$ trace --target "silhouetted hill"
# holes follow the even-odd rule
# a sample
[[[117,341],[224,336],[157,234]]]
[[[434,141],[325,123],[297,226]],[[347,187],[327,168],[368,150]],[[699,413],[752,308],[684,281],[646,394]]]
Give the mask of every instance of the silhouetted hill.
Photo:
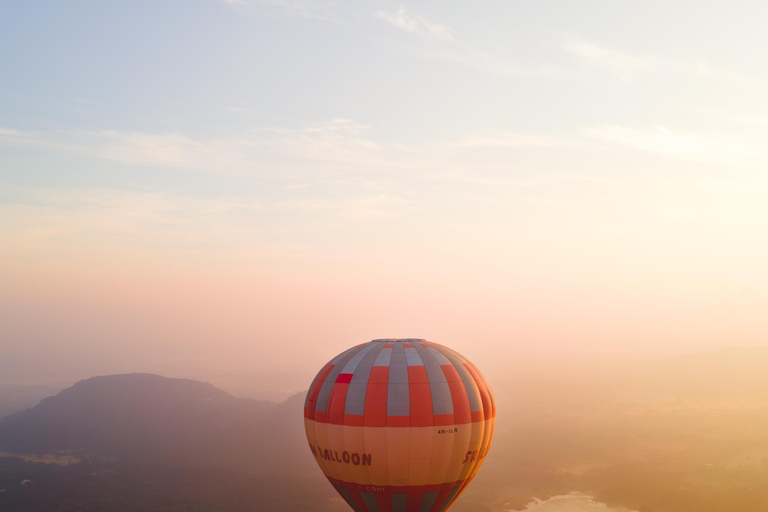
[[[0,384],[0,418],[36,405],[41,400],[58,392],[66,386],[46,385],[24,385]]]
[[[79,382],[56,395],[45,399],[31,409],[13,414],[0,420],[0,451],[27,454],[73,451],[92,459],[151,461],[229,465],[244,465],[254,469],[290,466],[307,457],[303,452],[304,444],[296,442],[302,439],[301,395],[279,404],[270,402],[237,398],[207,383],[184,379],[173,379],[147,373],[96,377]]]

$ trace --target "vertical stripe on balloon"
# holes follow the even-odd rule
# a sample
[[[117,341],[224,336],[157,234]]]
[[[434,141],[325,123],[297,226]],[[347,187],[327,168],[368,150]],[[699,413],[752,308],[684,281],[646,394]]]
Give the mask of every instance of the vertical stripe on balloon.
[[[342,488],[337,488],[338,491],[349,505],[357,512],[367,512],[360,509],[356,502],[353,499],[349,491],[345,488],[341,487]]]
[[[411,414],[411,427],[417,427],[431,426],[434,424],[433,417],[432,397],[431,393],[430,382],[425,367],[423,366],[412,366],[408,367],[409,384],[409,395]]]
[[[376,499],[373,493],[367,492],[361,492],[360,494],[368,512],[380,512]]]
[[[347,392],[349,387],[348,379],[344,379],[337,382],[334,386],[330,395],[328,410],[328,422],[333,424],[344,425],[344,412]]]
[[[363,415],[365,411],[365,404],[367,392],[367,388],[374,363],[378,355],[383,348],[381,344],[371,344],[371,350],[368,350],[355,367],[348,392],[345,408],[345,415]]]
[[[388,384],[387,411],[387,416],[404,417],[410,416],[409,382],[405,351],[402,344],[396,344],[392,352]]]
[[[346,364],[360,349],[359,347],[355,347],[355,348],[347,352],[340,358],[326,378],[320,390],[316,403],[316,411],[326,413],[331,392],[341,371]]]
[[[417,343],[416,348],[420,355],[426,369],[429,381],[432,397],[433,415],[438,416],[451,415],[451,421],[454,410],[452,397],[446,377],[437,360],[423,345]],[[449,424],[441,421],[440,424]]]
[[[408,494],[401,493],[391,494],[392,512],[408,512],[406,510]]]
[[[456,424],[468,423],[471,419],[470,403],[467,391],[467,387],[460,377],[455,367],[451,365],[441,367],[447,378],[454,408],[454,420]]]
[[[430,512],[435,502],[439,492],[428,492],[424,494],[424,495],[418,512]]]
[[[484,419],[490,419],[493,409],[493,408],[489,393],[484,381],[479,375],[474,366],[469,363],[465,363],[465,366],[472,376],[479,390],[482,402],[484,415]]]
[[[390,496],[388,493],[376,493],[375,496],[379,512],[392,512],[392,504]]]
[[[387,403],[388,385],[389,367],[381,367],[377,366],[372,369],[369,379],[366,393],[364,419],[364,425],[371,427],[383,427],[387,425]]]
[[[406,512],[419,512],[422,500],[424,495],[423,488],[417,488],[408,493],[407,498],[407,505]]]

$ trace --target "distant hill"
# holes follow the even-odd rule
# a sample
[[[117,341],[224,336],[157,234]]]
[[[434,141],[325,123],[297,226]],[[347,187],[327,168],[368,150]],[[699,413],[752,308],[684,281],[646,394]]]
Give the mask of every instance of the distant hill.
[[[13,413],[26,409],[35,405],[44,398],[53,395],[61,390],[66,386],[46,385],[26,385],[0,384],[0,418]]]
[[[309,461],[303,441],[302,409],[303,397],[298,395],[280,403],[237,398],[207,383],[184,379],[173,379],[151,374],[127,374],[96,377],[79,382],[31,408],[0,419],[0,451],[24,454],[33,454],[72,451],[90,459],[144,461],[155,461],[240,466],[256,469],[294,467]]]

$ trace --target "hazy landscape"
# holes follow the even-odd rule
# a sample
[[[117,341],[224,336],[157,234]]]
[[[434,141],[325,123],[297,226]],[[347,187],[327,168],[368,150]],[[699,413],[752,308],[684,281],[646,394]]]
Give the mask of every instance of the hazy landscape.
[[[760,370],[768,365],[767,349],[730,349],[704,353],[633,360],[612,357],[592,358],[573,366],[572,358],[520,361],[510,364],[508,375],[495,375],[499,416],[492,450],[476,479],[452,510],[502,512],[506,511],[577,512],[612,509],[645,512],[755,512],[768,506],[768,376]],[[0,508],[17,511],[74,510],[220,511],[283,510],[343,511],[346,507],[323,477],[307,448],[302,425],[303,393],[280,403],[239,398],[206,383],[142,374],[90,378],[0,421],[0,462]]]

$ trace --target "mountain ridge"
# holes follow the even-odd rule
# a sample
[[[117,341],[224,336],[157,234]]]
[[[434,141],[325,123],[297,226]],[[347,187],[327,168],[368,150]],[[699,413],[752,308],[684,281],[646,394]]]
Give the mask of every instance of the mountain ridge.
[[[281,403],[277,403],[236,397],[208,383],[187,379],[175,379],[153,374],[120,374],[94,377],[81,381],[53,396],[43,399],[35,407],[0,418],[0,451],[23,454],[63,452],[76,452],[90,459],[150,461],[154,460],[243,465],[262,467],[258,460],[280,451],[278,462],[294,463],[303,458],[295,442],[300,437],[302,394],[298,394]]]

